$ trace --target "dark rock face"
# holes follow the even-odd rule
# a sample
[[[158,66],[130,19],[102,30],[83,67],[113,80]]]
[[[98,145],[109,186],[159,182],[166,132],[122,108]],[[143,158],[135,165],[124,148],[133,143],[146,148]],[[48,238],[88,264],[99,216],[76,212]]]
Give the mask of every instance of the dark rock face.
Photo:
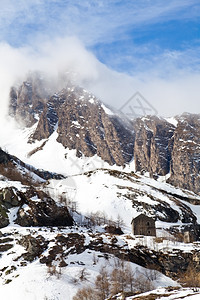
[[[5,227],[9,224],[9,216],[8,218],[9,209],[14,207],[18,208],[17,214],[17,218],[15,219],[15,223],[24,227],[29,226],[69,226],[73,225],[73,219],[69,213],[67,207],[57,205],[55,201],[42,191],[38,191],[33,188],[24,193],[23,193],[12,187],[8,187],[0,190],[0,228]]]
[[[174,133],[174,144],[172,153],[171,166],[171,175],[168,182],[176,186],[186,189],[191,190],[197,193],[200,193],[200,115],[185,114],[180,117],[179,118],[177,127]]]
[[[21,198],[18,192],[15,188],[9,187],[0,190],[0,228],[2,228],[8,226],[9,224],[8,209],[19,206],[22,202],[21,203]]]
[[[48,243],[48,242],[45,241],[44,237],[40,236],[37,236],[37,238],[31,236],[31,235],[27,235],[23,237],[22,238],[19,242],[20,245],[24,247],[27,252],[23,254],[23,258],[27,261],[33,261],[35,258],[40,256],[47,247]]]
[[[196,193],[200,193],[200,133],[200,115],[184,114],[176,119],[179,121],[176,127],[165,120],[154,116],[136,119],[133,124],[136,134],[135,138],[134,153],[136,171],[145,172],[149,172],[150,176],[165,175],[170,172],[170,177],[167,181],[175,186],[193,191]]]
[[[19,206],[21,202],[21,199],[20,199],[16,189],[15,189],[11,187],[8,187],[1,190],[0,191],[0,202],[3,203],[4,206],[8,208],[15,207]]]
[[[39,120],[37,127],[29,142],[37,140],[47,139],[56,129],[58,133],[57,141],[61,143],[65,147],[76,150],[79,157],[83,155],[90,157],[96,154],[110,164],[122,165],[132,160],[133,152],[134,134],[133,129],[129,121],[124,122],[117,116],[113,114],[107,114],[103,105],[93,95],[81,88],[68,85],[68,87],[50,97],[52,90],[45,88],[45,81],[37,74],[33,74],[18,88],[12,88],[10,94],[10,114],[14,116],[18,121],[23,120],[26,126],[31,126]]]
[[[42,264],[51,265],[52,263],[58,256],[65,257],[70,254],[78,254],[82,253],[88,248],[84,245],[85,241],[85,237],[82,233],[81,235],[77,233],[70,233],[64,236],[62,234],[58,234],[55,238],[55,245],[49,249],[48,253],[49,254],[42,257],[41,257],[40,261]],[[66,266],[66,264],[63,259],[62,260],[59,265],[60,267],[65,266]]]
[[[33,142],[36,140],[48,139],[53,132],[57,131],[57,141],[67,148],[76,150],[76,154],[79,158],[83,155],[90,158],[96,154],[111,165],[114,164],[123,165],[129,162],[134,155],[136,171],[142,172],[149,172],[150,176],[155,178],[159,175],[164,176],[170,172],[170,177],[168,182],[176,186],[194,191],[196,193],[200,193],[200,179],[199,175],[200,167],[200,150],[199,146],[200,134],[200,116],[186,114],[180,117],[177,117],[178,123],[177,127],[168,122],[164,119],[154,116],[150,116],[139,118],[131,122],[122,120],[119,116],[112,113],[94,96],[80,87],[70,85],[58,93],[53,94],[53,89],[48,88],[44,80],[37,74],[30,76],[20,87],[11,89],[10,98],[10,113],[18,119],[23,119],[27,126],[31,126],[39,120],[35,131],[29,141]],[[0,151],[0,160],[3,159]]]
[[[33,125],[37,120],[37,114],[39,114],[43,111],[44,105],[49,95],[49,91],[45,87],[44,83],[44,79],[36,73],[30,75],[27,79],[20,87],[16,88],[17,87],[12,87],[10,93],[10,102],[9,113],[14,116],[19,121],[29,127]]]
[[[20,208],[17,214],[17,219],[14,221],[18,224],[22,226],[69,226],[73,225],[73,219],[69,213],[67,207],[59,206],[55,203],[53,199],[52,199],[43,192],[37,191],[29,190],[26,195],[27,199],[27,203]],[[33,200],[34,197],[38,200]]]
[[[0,148],[0,164],[4,164],[8,163],[11,159],[10,155],[5,152]]]
[[[36,130],[32,137],[33,140],[39,140],[48,138],[54,131],[57,125],[57,130],[58,136],[57,141],[61,143],[65,147],[76,150],[79,157],[83,155],[90,157],[96,154],[110,164],[122,165],[131,160],[133,153],[134,134],[129,122],[125,126],[120,118],[114,115],[110,115],[106,114],[104,107],[95,97],[81,88],[77,87],[76,88],[72,87],[64,90],[50,98],[42,113]]]
[[[117,236],[107,234],[107,241],[106,243],[103,234],[89,235],[90,241],[89,243],[85,244],[85,240],[86,238],[84,234],[70,233],[66,235],[60,234],[55,237],[55,245],[48,249],[48,253],[40,255],[40,263],[48,265],[52,264],[54,260],[58,261],[58,257],[61,257],[60,262],[70,254],[78,254],[83,253],[87,250],[97,251],[103,258],[108,259],[112,254],[116,257],[121,259],[123,257],[124,261],[129,261],[137,264],[141,266],[149,268],[150,265],[152,269],[157,270],[168,276],[176,276],[178,272],[182,271],[185,272],[188,266],[199,261],[199,251],[191,250],[193,251],[187,252],[182,250],[178,250],[173,249],[167,253],[160,251],[151,250],[146,247],[142,246],[136,246],[130,249],[128,247],[120,246],[118,242]],[[197,269],[199,269],[199,264],[197,264]]]
[[[197,220],[196,216],[195,215],[188,205],[184,204],[178,199],[177,195],[171,196],[169,195],[171,194],[166,194],[169,199],[170,199],[171,203],[171,204],[167,203],[167,202],[160,199],[160,198],[164,196],[161,194],[156,197],[157,196],[152,196],[146,192],[141,193],[136,190],[129,190],[129,193],[123,195],[127,198],[127,199],[132,200],[132,206],[137,209],[137,211],[144,214],[148,214],[148,212],[151,212],[153,216],[155,216],[156,220],[159,220],[164,222],[175,223],[179,221],[183,223],[191,223],[196,224]],[[140,195],[145,195],[151,200],[156,201],[152,204],[148,203],[141,200],[140,199]],[[173,202],[176,207],[177,208],[173,207],[172,203]]]
[[[171,154],[173,143],[173,135],[175,128],[174,126],[163,119],[155,116],[145,117],[137,119],[133,123],[136,133],[134,149],[134,154],[136,171],[149,172],[151,176],[156,175],[165,175],[169,173],[170,167]]]

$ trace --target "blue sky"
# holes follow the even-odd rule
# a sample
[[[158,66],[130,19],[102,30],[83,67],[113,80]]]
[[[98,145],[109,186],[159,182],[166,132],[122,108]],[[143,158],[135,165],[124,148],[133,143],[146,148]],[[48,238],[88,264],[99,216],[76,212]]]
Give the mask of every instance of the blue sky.
[[[173,63],[183,63],[189,66],[190,62],[178,61],[182,58],[181,54],[192,52],[192,62],[195,54],[198,58],[200,43],[200,2],[197,0],[167,0],[125,0],[120,1],[116,0],[93,0],[89,1],[71,0],[66,1],[62,0],[35,0],[23,1],[4,0],[0,2],[0,40],[8,43],[14,47],[19,47],[31,44],[35,48],[34,41],[39,38],[52,39],[56,37],[69,36],[75,36],[79,38],[87,48],[93,52],[99,60],[115,70],[129,73],[133,73],[147,66],[151,67],[151,63],[155,64],[155,57],[162,60],[166,53],[175,53],[179,54]]]
[[[0,43],[10,45],[14,50],[28,47],[35,53],[40,51],[40,45],[45,41],[54,43],[57,38],[76,37],[82,44],[89,51],[101,62],[111,69],[136,78],[142,82],[149,81],[150,77],[159,80],[167,80],[163,85],[176,77],[188,77],[190,82],[194,74],[200,75],[200,0],[75,0],[0,0]],[[144,87],[144,93],[150,91]],[[151,97],[157,97],[154,92]],[[143,88],[139,82],[138,87]]]

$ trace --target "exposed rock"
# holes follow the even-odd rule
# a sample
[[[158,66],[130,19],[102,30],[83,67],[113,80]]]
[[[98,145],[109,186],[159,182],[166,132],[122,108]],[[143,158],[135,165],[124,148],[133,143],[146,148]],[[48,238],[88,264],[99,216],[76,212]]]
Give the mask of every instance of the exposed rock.
[[[21,199],[17,196],[16,191],[17,193],[16,189],[15,189],[11,187],[6,187],[8,188],[5,188],[1,190],[0,191],[0,202],[2,202],[5,206],[9,208],[19,206],[21,202]]]
[[[10,155],[8,154],[0,148],[0,164],[4,164],[8,163],[11,159]]]
[[[120,227],[117,227],[113,225],[107,225],[105,228],[105,230],[107,233],[120,235],[124,234]]]
[[[70,254],[75,254],[75,253],[79,254],[85,251],[86,247],[84,244],[85,240],[85,236],[77,233],[70,233],[66,236],[61,235],[63,234],[58,234],[55,239],[55,245],[51,248],[49,250],[48,255],[43,256],[40,260],[41,263],[45,263],[47,265],[51,265],[51,264],[59,254],[62,258]],[[62,259],[62,263],[63,265],[63,261]]]
[[[200,194],[200,123],[200,115],[195,115],[185,114],[180,117],[176,117],[178,123],[177,127],[166,120],[155,116],[148,116],[136,119],[132,123],[120,117],[116,114],[110,111],[93,95],[78,86],[69,85],[65,88],[56,94],[52,93],[54,88],[48,88],[46,80],[36,73],[30,75],[27,81],[17,88],[12,88],[10,95],[10,113],[18,119],[23,119],[28,127],[39,120],[35,131],[29,141],[32,142],[45,139],[41,148],[53,132],[57,131],[57,141],[67,148],[76,150],[76,154],[79,158],[83,155],[90,158],[96,154],[110,164],[124,165],[130,161],[134,157],[136,171],[142,172],[149,172],[150,176],[156,178],[160,175],[164,176],[170,172],[169,182],[176,186],[193,191]],[[0,152],[0,160],[4,161],[9,158]],[[40,150],[40,148],[33,150],[30,155]]]
[[[177,127],[174,134],[174,144],[172,153],[171,166],[171,175],[168,182],[176,186],[193,191],[200,194],[200,115],[184,114],[179,118]]]
[[[85,155],[87,158],[96,154],[110,164],[115,164],[122,165],[131,160],[133,153],[133,149],[134,135],[133,130],[127,120],[126,126],[120,118],[115,115],[109,115],[105,112],[104,105],[92,95],[81,88],[77,87],[71,87],[73,88],[64,89],[59,93],[50,98],[45,107],[41,116],[36,130],[32,137],[33,140],[40,140],[48,138],[54,131],[57,123],[58,141],[65,147],[72,149],[76,149],[77,156]]]
[[[17,215],[16,223],[22,226],[69,226],[73,225],[73,219],[69,213],[67,207],[57,205],[54,200],[49,197],[48,195],[41,191],[29,190],[26,195],[28,201],[24,205],[19,208]]]
[[[12,244],[0,244],[0,252],[5,252],[11,249],[13,246]]]
[[[38,191],[33,188],[23,193],[12,187],[8,187],[0,190],[0,228],[5,227],[9,224],[8,209],[15,207],[18,207],[17,216],[15,223],[16,223],[22,226],[69,226],[73,225],[73,219],[69,213],[67,207],[58,205],[55,201],[42,191]]]
[[[37,169],[30,165],[25,163],[19,159],[15,156],[8,154],[2,150],[0,149],[0,175],[2,175],[8,179],[14,181],[20,181],[22,184],[27,185],[37,185],[42,182],[49,179],[63,179],[64,177],[63,175],[51,172],[46,171],[41,169]],[[1,200],[1,195],[0,198]]]
[[[154,116],[149,116],[147,117],[139,118],[134,121],[133,124],[136,134],[135,138],[134,153],[135,165],[136,171],[149,172],[151,176],[156,175],[165,175],[169,173],[170,167],[171,154],[173,143],[173,135],[175,128],[172,124],[161,118]]]
[[[3,244],[8,243],[13,241],[13,238],[7,237],[3,238],[0,238],[0,244]]]
[[[53,90],[47,89],[45,80],[41,78],[38,74],[32,74],[20,87],[11,89],[10,98],[10,114],[14,116],[18,120],[22,119],[26,126],[30,126],[37,122],[39,116],[39,122],[35,131],[30,141],[46,139],[57,129],[58,135],[57,141],[64,145],[62,146],[77,150],[77,156],[84,156],[90,157],[96,154],[110,164],[114,164],[123,165],[131,160],[133,155],[133,151],[134,135],[132,126],[128,120],[124,121],[118,116],[111,112],[107,113],[108,109],[93,95],[78,86],[75,87],[70,85],[66,88],[51,97],[49,93]]]
[[[45,80],[39,73],[35,72],[36,73],[30,73],[26,81],[24,81],[22,85],[18,87],[12,87],[10,93],[10,105],[9,109],[11,115],[15,116],[18,121],[25,124],[28,127],[33,125],[37,120],[37,114],[39,114],[43,111],[44,105],[49,95],[49,91],[47,89]]]
[[[9,187],[1,190],[0,191],[0,228],[2,228],[8,226],[9,224],[8,209],[14,207],[19,206],[21,202],[21,199],[17,193],[16,189]]]
[[[173,194],[154,188],[155,194],[154,192],[152,196],[152,191],[149,192],[148,190],[141,191],[139,187],[138,188],[133,188],[129,187],[127,193],[127,187],[125,188],[122,186],[118,186],[122,191],[117,195],[120,197],[124,197],[132,201],[132,205],[137,211],[146,215],[150,215],[156,218],[156,219],[164,222],[175,223],[179,221],[183,223],[191,223],[196,224],[197,218],[195,214],[189,206],[182,202],[182,200],[186,201],[191,202],[189,198],[184,197],[180,199],[178,194]],[[165,196],[167,196],[168,201],[163,201]],[[126,190],[123,192],[124,189]],[[145,201],[142,200],[145,199]]]
[[[8,210],[3,206],[1,202],[0,203],[0,228],[1,228],[5,227],[9,225],[9,218],[7,212],[8,214]]]
[[[43,237],[40,235],[35,238],[30,235],[25,235],[27,236],[23,236],[21,240],[19,240],[19,244],[24,247],[27,252],[24,254],[23,255],[24,259],[28,261],[33,261],[35,258],[40,256],[47,247],[48,243],[48,242],[45,241],[44,237]]]
[[[170,177],[168,182],[176,186],[193,191],[196,193],[200,193],[200,115],[188,114],[184,114],[181,116],[176,118],[178,122],[176,127],[165,120],[154,116],[150,116],[136,119],[133,123],[136,135],[135,137],[134,154],[136,171],[145,172],[149,172],[151,177],[155,177],[158,175],[165,175],[170,172]]]

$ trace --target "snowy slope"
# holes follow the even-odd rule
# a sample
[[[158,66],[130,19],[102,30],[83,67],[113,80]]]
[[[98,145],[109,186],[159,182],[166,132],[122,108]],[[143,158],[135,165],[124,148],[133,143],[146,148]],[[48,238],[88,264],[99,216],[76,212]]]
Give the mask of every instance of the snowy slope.
[[[2,234],[9,236],[11,235],[13,239],[13,248],[1,256],[0,263],[1,276],[0,281],[1,285],[0,294],[1,299],[13,300],[13,296],[17,300],[26,299],[35,300],[48,299],[71,300],[79,288],[86,285],[93,284],[98,273],[101,267],[106,265],[110,270],[114,267],[116,258],[112,255],[109,255],[109,259],[104,257],[101,253],[87,250],[80,254],[69,254],[65,260],[67,265],[63,269],[59,268],[59,258],[54,263],[58,272],[56,275],[50,275],[47,266],[40,263],[38,258],[30,263],[25,263],[21,255],[25,253],[25,249],[17,243],[21,237],[30,234],[34,237],[38,236],[38,228],[21,228],[16,226],[14,227],[8,227],[2,230]],[[55,238],[60,233],[66,236],[73,230],[65,229],[59,230],[55,228],[52,230],[45,228],[39,230],[39,233],[46,239],[50,241],[49,245],[49,249],[53,247]],[[157,278],[154,282],[154,287],[177,286],[176,282],[158,272]],[[133,263],[128,263],[134,272],[144,273],[145,269]],[[80,270],[84,268],[87,274],[87,281],[76,281],[80,275]],[[87,244],[91,238],[87,231],[82,228],[82,232],[87,237],[86,242]],[[94,264],[94,254],[96,257],[96,261]],[[44,255],[48,252],[48,248],[44,253]],[[79,232],[74,229],[74,232]]]
[[[134,175],[134,161],[125,167],[110,166],[96,155],[88,158],[84,156],[80,158],[76,157],[75,150],[65,149],[61,144],[56,141],[57,135],[56,131],[51,135],[49,139],[38,142],[28,143],[28,140],[35,128],[23,129],[14,126],[10,128],[10,134],[4,137],[2,147],[18,157],[24,162],[34,166],[36,168],[58,173],[68,177],[62,180],[50,180],[46,187],[55,199],[64,192],[71,201],[77,201],[78,211],[84,215],[99,211],[106,214],[110,218],[115,220],[120,216],[124,221],[126,226],[126,230],[130,231],[130,225],[132,218],[144,211],[145,203],[152,207],[160,204],[169,207],[178,212],[179,218],[175,221],[180,223],[183,217],[183,204],[188,212],[192,211],[194,216],[199,220],[199,205],[194,205],[185,201],[180,200],[178,196],[191,199],[195,199],[200,202],[200,197],[188,191],[181,190],[163,182],[154,180],[144,176],[139,175]],[[163,218],[164,223],[166,217],[161,210],[159,219],[158,217],[158,227],[162,226],[159,220]],[[155,215],[155,211],[148,210],[145,212],[150,215]]]
[[[41,189],[49,192],[54,200],[58,201],[60,195],[65,195],[69,201],[76,203],[76,212],[70,209],[78,226],[70,228],[24,228],[14,224],[15,210],[9,210],[10,226],[2,229],[3,238],[11,236],[13,248],[1,253],[0,262],[0,298],[5,299],[34,299],[39,300],[48,299],[71,300],[81,286],[85,286],[85,282],[75,283],[80,274],[80,270],[85,268],[87,274],[87,284],[92,285],[101,267],[106,264],[110,270],[115,263],[115,256],[109,253],[109,261],[100,252],[88,249],[80,253],[68,253],[65,259],[66,266],[60,269],[59,264],[61,258],[57,256],[53,262],[58,273],[50,276],[48,267],[40,262],[41,256],[36,258],[31,262],[25,262],[21,256],[27,251],[18,243],[21,238],[30,234],[37,239],[39,233],[48,243],[48,248],[43,251],[42,256],[48,256],[49,252],[55,245],[56,236],[62,233],[65,237],[72,233],[80,233],[85,236],[85,241],[87,245],[101,234],[104,244],[112,238],[104,233],[104,226],[90,228],[78,227],[88,221],[87,217],[97,212],[108,220],[117,222],[118,219],[123,220],[122,228],[125,234],[121,236],[116,236],[118,246],[128,251],[140,245],[145,246],[149,249],[166,254],[175,249],[190,253],[191,251],[200,249],[200,244],[186,244],[175,241],[162,228],[167,229],[173,225],[183,225],[182,219],[183,215],[182,205],[191,211],[191,215],[196,217],[200,222],[200,206],[192,204],[180,199],[180,197],[200,201],[200,197],[188,191],[181,190],[163,182],[163,177],[158,181],[134,173],[134,161],[125,167],[110,166],[97,156],[77,158],[75,151],[66,149],[56,141],[57,133],[53,133],[49,139],[31,143],[27,142],[35,128],[24,129],[18,128],[11,123],[7,134],[1,135],[1,147],[19,158],[26,163],[32,165],[36,168],[63,174],[66,178],[57,180],[53,179],[47,181],[42,185]],[[131,219],[142,212],[158,217],[156,224],[158,237],[165,237],[162,242],[156,243],[153,237],[134,237],[131,233]],[[153,209],[160,203],[165,207],[170,207],[179,214],[179,219],[174,223],[162,220],[166,215]],[[163,275],[159,275],[159,280],[154,282],[155,288],[171,286],[178,286],[176,282]],[[14,186],[19,190],[24,191],[25,187],[18,182],[4,181],[0,180],[0,188]],[[144,272],[144,268],[134,263],[129,263],[134,271]],[[190,294],[191,290],[180,292],[180,296],[186,296]],[[98,256],[98,263],[94,264],[94,255]],[[172,294],[169,299],[175,299]],[[135,299],[131,296],[128,300]],[[63,248],[66,253],[68,249]]]

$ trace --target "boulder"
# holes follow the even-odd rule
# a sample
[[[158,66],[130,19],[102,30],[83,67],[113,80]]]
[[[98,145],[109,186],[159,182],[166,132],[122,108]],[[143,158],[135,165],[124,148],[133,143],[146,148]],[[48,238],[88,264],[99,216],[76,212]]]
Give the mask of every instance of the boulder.
[[[36,237],[32,237],[31,235],[25,235],[27,236],[23,236],[23,237],[19,242],[20,245],[24,247],[27,252],[24,254],[23,255],[24,259],[28,261],[33,261],[35,258],[40,256],[47,247],[48,243],[48,242],[45,241],[44,237],[43,237],[40,235]]]
[[[44,192],[32,190],[27,192],[26,197],[28,197],[26,204],[25,204],[19,208],[17,215],[16,223],[22,226],[69,226],[73,225],[73,219],[69,213],[68,209],[64,206],[60,206],[52,199],[46,194]],[[33,197],[39,198],[37,200],[33,200],[32,201]]]

